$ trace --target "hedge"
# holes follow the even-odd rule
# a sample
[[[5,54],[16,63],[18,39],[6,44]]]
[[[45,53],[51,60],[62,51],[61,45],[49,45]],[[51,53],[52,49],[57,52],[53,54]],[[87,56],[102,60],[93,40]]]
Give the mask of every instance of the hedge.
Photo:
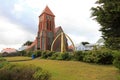
[[[114,58],[113,55],[114,53],[110,50],[94,50],[96,51],[92,50],[94,51],[90,51],[84,52],[84,54],[83,61],[86,62],[92,63],[105,64],[112,64]]]
[[[27,65],[13,64],[8,64],[4,66],[0,69],[0,80],[50,80],[51,76],[49,72],[48,74],[48,72],[43,70],[42,68],[31,65]]]
[[[101,49],[97,50],[85,51],[77,51],[73,53],[71,52],[63,52],[65,53],[58,52],[44,51],[40,51],[28,52],[23,52],[27,54],[23,54],[26,55],[31,56],[28,54],[32,54],[30,55],[34,54],[36,56],[34,57],[39,57],[45,59],[61,60],[71,60],[82,61],[90,63],[105,64],[112,64],[114,59],[113,54],[115,53],[111,50],[107,49]]]

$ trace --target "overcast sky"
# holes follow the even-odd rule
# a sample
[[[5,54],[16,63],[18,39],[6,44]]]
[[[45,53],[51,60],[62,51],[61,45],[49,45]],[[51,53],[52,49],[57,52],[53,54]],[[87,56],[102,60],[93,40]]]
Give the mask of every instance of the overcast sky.
[[[24,43],[29,40],[32,41],[34,41],[37,34],[38,26],[38,17],[47,5],[55,15],[55,23],[56,27],[61,25],[65,33],[69,35],[74,42],[76,44],[85,41],[87,41],[91,43],[94,43],[100,38],[101,34],[99,31],[100,26],[99,25],[99,24],[90,17],[91,15],[91,7],[95,6],[95,4],[96,0],[0,0],[0,51],[4,48],[9,48],[9,47],[18,49]]]

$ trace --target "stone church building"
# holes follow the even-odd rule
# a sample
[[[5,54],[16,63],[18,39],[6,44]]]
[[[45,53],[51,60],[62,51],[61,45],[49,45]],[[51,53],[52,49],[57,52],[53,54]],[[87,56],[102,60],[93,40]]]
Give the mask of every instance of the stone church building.
[[[31,51],[38,50],[43,50],[43,51],[47,50],[51,50],[51,46],[53,42],[53,41],[56,37],[57,36],[62,32],[63,32],[63,28],[62,30],[61,26],[57,27],[55,27],[55,16],[51,10],[50,10],[48,6],[46,6],[46,7],[43,11],[39,17],[38,30],[37,36],[35,40],[31,45],[26,48],[26,50],[33,50]],[[61,47],[61,35],[55,42],[53,48],[54,51],[60,51]],[[64,45],[66,46],[66,50],[68,50],[68,46],[67,39],[66,36],[64,40],[65,44]]]

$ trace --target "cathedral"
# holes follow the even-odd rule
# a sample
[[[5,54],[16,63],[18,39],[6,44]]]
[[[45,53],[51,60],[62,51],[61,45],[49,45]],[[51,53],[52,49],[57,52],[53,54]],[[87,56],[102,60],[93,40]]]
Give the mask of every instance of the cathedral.
[[[55,26],[55,16],[51,10],[50,10],[48,6],[46,6],[46,7],[40,15],[39,17],[38,30],[37,36],[33,43],[25,49],[28,50],[32,50],[30,51],[40,50],[44,51],[49,50],[51,50],[51,46],[55,38],[62,32],[64,32],[62,28],[60,27],[62,26],[56,27]],[[61,47],[61,35],[55,42],[53,47],[53,51],[60,51]],[[68,46],[67,39],[68,38],[64,37],[64,42],[66,43],[64,43],[66,50],[68,50]]]

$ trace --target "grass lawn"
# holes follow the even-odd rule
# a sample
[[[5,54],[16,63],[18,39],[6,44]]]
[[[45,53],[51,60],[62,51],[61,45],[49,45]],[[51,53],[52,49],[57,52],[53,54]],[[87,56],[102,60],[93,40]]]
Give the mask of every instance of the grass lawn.
[[[11,62],[13,63],[28,64],[39,66],[46,70],[48,70],[52,75],[52,80],[118,80],[117,78],[120,74],[117,69],[118,68],[113,67],[115,66],[109,65],[99,65],[86,63],[82,62],[72,61],[65,61],[49,60],[40,59],[38,58],[33,60],[25,61],[19,61],[19,60],[31,59],[28,57],[7,57],[5,58],[9,61],[18,60],[18,61],[19,62]]]
[[[11,61],[21,61],[22,59],[22,61],[26,60],[30,60],[32,58],[30,57],[4,57],[8,60],[7,61],[13,62]]]

